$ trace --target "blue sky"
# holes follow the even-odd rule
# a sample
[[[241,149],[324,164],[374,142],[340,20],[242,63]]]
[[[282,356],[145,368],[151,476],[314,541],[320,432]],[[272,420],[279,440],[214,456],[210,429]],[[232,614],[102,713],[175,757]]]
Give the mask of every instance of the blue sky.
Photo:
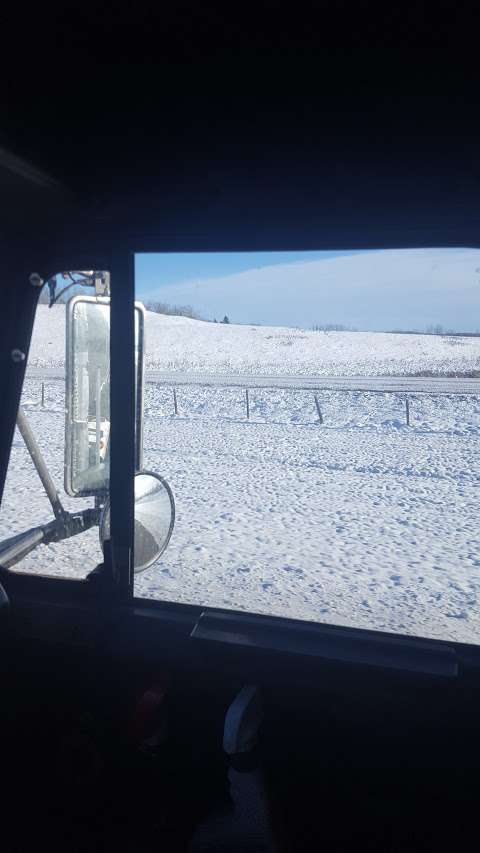
[[[135,260],[137,298],[144,299],[157,295],[160,288],[167,288],[186,281],[215,278],[242,272],[247,270],[281,264],[292,263],[338,256],[356,254],[352,252],[332,251],[286,252],[276,252],[187,253],[137,254]]]

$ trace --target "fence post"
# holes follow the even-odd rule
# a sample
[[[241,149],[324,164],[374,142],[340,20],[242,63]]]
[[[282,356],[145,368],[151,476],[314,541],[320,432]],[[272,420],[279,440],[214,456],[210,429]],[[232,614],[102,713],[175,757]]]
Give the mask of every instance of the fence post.
[[[44,384],[42,381],[41,394],[41,407],[43,408],[45,404],[45,393]]]
[[[405,401],[406,405],[406,422],[407,426],[410,426],[410,406],[408,397],[407,396]]]
[[[319,401],[317,396],[315,393],[314,397],[317,411],[320,424],[323,424],[323,416],[321,410]]]
[[[247,419],[251,418],[250,417],[249,397],[249,393],[247,388],[245,392],[246,396],[246,403]]]
[[[173,393],[174,409],[175,415],[178,415],[178,410],[177,399],[176,390],[177,389],[173,388]]]

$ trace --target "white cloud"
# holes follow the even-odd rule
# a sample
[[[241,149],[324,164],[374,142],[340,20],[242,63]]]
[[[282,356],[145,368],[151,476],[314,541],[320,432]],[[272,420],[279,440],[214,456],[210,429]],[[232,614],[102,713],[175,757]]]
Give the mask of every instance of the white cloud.
[[[191,304],[207,318],[222,319],[226,312],[233,321],[309,327],[316,323],[339,323],[368,330],[401,328],[422,329],[433,323],[465,331],[474,331],[480,328],[480,249],[393,249],[301,262],[274,265],[216,278],[196,279],[166,288],[159,288],[152,297],[179,304]]]

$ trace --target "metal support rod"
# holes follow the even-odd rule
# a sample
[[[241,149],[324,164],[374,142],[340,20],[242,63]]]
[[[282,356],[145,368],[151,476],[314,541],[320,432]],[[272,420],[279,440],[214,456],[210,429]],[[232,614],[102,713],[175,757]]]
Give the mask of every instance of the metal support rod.
[[[135,363],[135,308],[134,252],[119,245],[112,253],[110,260],[106,265],[111,275],[112,296],[110,306],[111,333],[110,338],[110,478],[109,486],[110,502],[110,533],[111,545],[106,548],[104,555],[107,571],[111,572],[113,581],[110,598],[130,599],[133,594],[134,577],[133,566],[134,532],[134,481],[136,466],[135,439],[136,416],[135,383],[136,372]]]
[[[22,408],[19,407],[16,420],[17,426],[21,434],[38,474],[52,507],[54,514],[57,519],[63,519],[65,515],[65,511],[62,505],[56,489],[44,459]]]
[[[250,417],[249,395],[249,392],[247,388],[245,392],[246,396],[246,405],[247,419],[251,418]]]
[[[405,401],[406,405],[406,420],[407,426],[410,426],[410,406],[408,396]]]
[[[314,395],[315,402],[319,420],[320,424],[323,424],[323,417],[319,401],[317,395]]]
[[[178,411],[177,398],[176,390],[177,389],[173,388],[173,393],[174,409],[175,415],[178,415]]]

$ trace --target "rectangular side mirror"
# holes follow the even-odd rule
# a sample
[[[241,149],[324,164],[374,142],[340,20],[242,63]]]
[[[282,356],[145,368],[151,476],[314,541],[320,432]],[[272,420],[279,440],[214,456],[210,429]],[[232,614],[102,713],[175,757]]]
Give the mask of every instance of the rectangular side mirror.
[[[66,312],[66,418],[65,441],[65,491],[72,497],[93,496],[103,498],[108,494],[110,466],[110,298],[79,295],[74,297],[68,302]],[[143,451],[143,407],[145,311],[142,303],[135,303],[136,428],[136,469],[141,471]]]

